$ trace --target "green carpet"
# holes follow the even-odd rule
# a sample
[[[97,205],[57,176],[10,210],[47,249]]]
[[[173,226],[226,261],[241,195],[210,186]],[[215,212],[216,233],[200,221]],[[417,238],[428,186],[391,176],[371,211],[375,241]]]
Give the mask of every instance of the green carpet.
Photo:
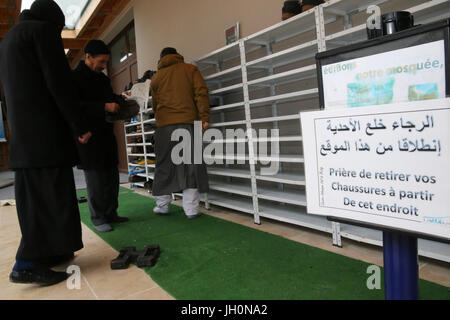
[[[237,224],[206,215],[190,220],[186,218],[182,208],[171,205],[169,216],[159,216],[152,213],[152,209],[155,205],[154,200],[138,194],[121,187],[119,199],[119,214],[130,218],[130,222],[114,225],[115,231],[108,233],[96,233],[117,250],[126,246],[135,246],[140,251],[145,245],[159,244],[163,253],[154,267],[144,269],[152,278],[159,285],[176,299],[191,300],[201,299],[205,300],[278,299],[384,299],[383,281],[381,290],[369,290],[366,286],[366,281],[370,275],[366,273],[369,264]],[[420,280],[420,299],[450,299],[450,288]],[[83,202],[80,207],[82,221],[90,228],[96,231],[90,222],[88,204]],[[85,195],[85,191],[80,191],[78,195]]]

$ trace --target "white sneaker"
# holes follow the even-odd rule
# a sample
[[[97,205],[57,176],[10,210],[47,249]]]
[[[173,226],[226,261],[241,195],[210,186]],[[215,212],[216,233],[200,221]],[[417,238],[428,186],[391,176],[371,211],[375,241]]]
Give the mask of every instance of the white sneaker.
[[[153,212],[157,214],[161,214],[164,215],[168,214],[169,210],[168,207],[164,208],[158,207],[160,206],[156,206],[153,208]]]

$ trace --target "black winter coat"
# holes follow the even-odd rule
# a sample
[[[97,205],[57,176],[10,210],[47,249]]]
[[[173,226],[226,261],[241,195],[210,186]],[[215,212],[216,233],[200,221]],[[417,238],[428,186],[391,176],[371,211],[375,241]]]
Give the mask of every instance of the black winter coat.
[[[104,74],[93,71],[87,67],[82,60],[73,72],[77,90],[83,111],[88,119],[88,129],[92,132],[92,136],[88,143],[84,145],[77,143],[78,150],[81,162],[78,168],[90,170],[95,169],[110,168],[118,165],[118,157],[117,144],[113,129],[113,124],[106,122],[105,103],[112,102],[123,104],[124,100],[119,96],[113,93],[109,78]]]
[[[2,83],[7,107],[7,118],[10,131],[10,150],[9,165],[10,169],[74,166],[78,159],[74,140],[88,130],[82,115],[71,77],[71,71],[64,52],[61,36],[61,27],[49,21],[39,20],[39,17],[32,16],[27,9],[20,16],[19,23],[10,30],[0,43],[0,79]]]

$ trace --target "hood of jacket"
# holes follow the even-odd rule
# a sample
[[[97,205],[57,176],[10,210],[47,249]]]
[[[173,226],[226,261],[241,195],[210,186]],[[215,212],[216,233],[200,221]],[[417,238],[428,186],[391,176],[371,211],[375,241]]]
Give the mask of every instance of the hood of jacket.
[[[158,65],[158,70],[171,66],[175,64],[182,63],[184,62],[184,57],[179,54],[168,54],[159,60]]]
[[[59,6],[52,0],[35,0],[31,6],[30,9],[22,11],[19,17],[19,21],[34,20],[44,21],[49,22],[57,26],[61,31],[65,25],[65,18],[64,14]]]

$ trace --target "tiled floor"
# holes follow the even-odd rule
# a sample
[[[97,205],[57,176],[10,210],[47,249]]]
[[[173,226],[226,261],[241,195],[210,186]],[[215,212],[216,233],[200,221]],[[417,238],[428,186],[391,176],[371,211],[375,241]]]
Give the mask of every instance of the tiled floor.
[[[160,287],[143,271],[132,265],[127,270],[118,270],[112,271],[109,266],[111,260],[117,256],[117,252],[83,224],[83,235],[84,249],[76,253],[76,258],[69,264],[79,266],[81,271],[80,289],[69,289],[68,284],[75,284],[74,280],[49,287],[41,287],[33,285],[10,284],[8,277],[14,262],[14,258],[20,239],[20,232],[15,207],[0,207],[0,260],[0,299],[10,300],[15,299],[76,299],[130,299],[169,300],[173,298]],[[289,239],[378,265],[382,266],[382,252],[381,248],[366,245],[343,239],[343,248],[332,247],[330,235],[303,228],[263,219],[261,225],[255,225],[249,215],[214,207],[212,211],[202,210],[204,213],[263,231],[275,234]],[[450,287],[450,265],[427,259],[421,259],[419,264],[421,278]],[[64,265],[54,269],[63,270],[69,265]],[[179,200],[173,204],[181,205]],[[148,195],[148,193],[140,191],[144,195]]]

